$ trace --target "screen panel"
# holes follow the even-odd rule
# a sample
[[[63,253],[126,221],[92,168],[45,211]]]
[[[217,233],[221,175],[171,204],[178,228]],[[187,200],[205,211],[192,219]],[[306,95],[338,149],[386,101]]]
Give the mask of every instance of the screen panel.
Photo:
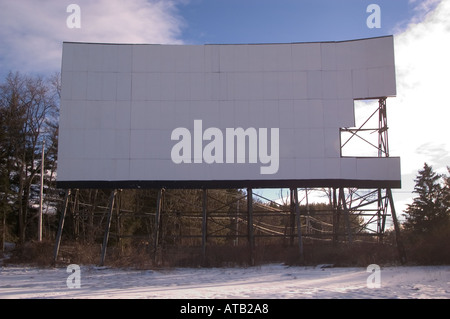
[[[116,44],[63,43],[62,94],[60,117],[57,182],[59,187],[67,188],[98,187],[118,188],[139,187],[329,187],[349,186],[368,187],[400,187],[400,159],[395,157],[383,158],[343,158],[340,151],[340,128],[355,126],[354,100],[396,96],[393,36],[341,42],[229,45],[140,45]]]

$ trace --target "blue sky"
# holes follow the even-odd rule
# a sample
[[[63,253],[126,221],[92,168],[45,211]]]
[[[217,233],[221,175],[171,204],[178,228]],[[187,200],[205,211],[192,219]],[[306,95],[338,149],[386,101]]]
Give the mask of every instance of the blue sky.
[[[420,20],[437,6],[440,0],[158,0],[99,0],[95,1],[83,0],[0,0],[0,75],[4,75],[8,70],[41,73],[58,71],[60,64],[62,41],[101,42],[197,44],[307,42],[345,40],[397,34],[403,30],[413,21]],[[365,11],[370,3],[380,5],[381,17],[381,28],[367,28],[366,20],[370,14]],[[69,29],[65,23],[70,14],[65,11],[71,3],[79,4],[81,28]]]
[[[38,0],[0,0],[0,79],[4,78],[8,71],[45,75],[60,71],[63,41],[124,43],[199,44],[310,42],[350,40],[394,34],[397,81],[397,97],[388,99],[388,118],[391,155],[402,157],[402,189],[394,191],[400,212],[411,199],[414,178],[425,161],[440,173],[445,173],[450,163],[450,141],[448,129],[449,107],[447,98],[450,48],[448,41],[450,37],[450,1],[446,0],[160,0]],[[370,14],[365,11],[370,3],[379,5],[381,12],[381,28],[368,28],[366,21]],[[66,21],[70,14],[65,11],[70,3],[79,4],[81,28],[68,28]],[[277,197],[278,191],[270,197]]]
[[[184,41],[197,44],[208,43],[256,43],[333,41],[379,36],[393,34],[394,30],[406,24],[414,14],[415,5],[411,4],[409,0],[339,0],[307,0],[303,1],[295,0],[197,0],[179,6],[179,13],[186,23],[186,27],[181,34]],[[378,4],[381,10],[381,28],[369,29],[366,24],[366,19],[371,14],[366,12],[368,5],[373,3]]]
[[[99,0],[95,1],[83,0],[18,0],[14,1],[0,0],[0,75],[4,75],[8,70],[41,73],[56,72],[60,67],[62,41],[99,42],[196,44],[263,43],[335,41],[381,36],[401,33],[412,22],[420,21],[439,4],[441,0],[158,0]],[[369,28],[365,22],[371,13],[365,12],[370,4],[379,4],[381,16],[381,28]],[[65,20],[71,15],[66,10],[70,3],[78,4],[80,8],[80,28],[69,29]]]

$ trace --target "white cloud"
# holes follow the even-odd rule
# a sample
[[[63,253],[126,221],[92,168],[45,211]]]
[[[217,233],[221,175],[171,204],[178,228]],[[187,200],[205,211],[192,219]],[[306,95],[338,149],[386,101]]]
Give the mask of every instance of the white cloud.
[[[447,41],[450,37],[450,1],[427,0],[417,4],[416,9],[417,14],[411,19],[406,29],[394,35],[395,47],[397,86],[397,97],[387,99],[390,150],[391,156],[400,156],[402,168],[402,190],[394,190],[398,216],[405,209],[407,204],[412,202],[413,196],[410,192],[414,189],[414,179],[425,162],[433,166],[434,170],[441,173],[446,173],[446,166],[450,166],[450,138],[448,121],[450,117],[450,107],[447,95],[449,89],[447,76],[450,72],[450,46]]]
[[[415,11],[415,16],[411,19],[410,23],[418,23],[422,21],[429,12],[433,11],[436,7],[441,1],[442,0],[409,0],[409,4],[414,6],[413,10]]]
[[[64,1],[54,0],[18,0],[14,1],[0,0],[0,72],[15,71],[45,73],[58,70],[60,66],[62,41],[97,42],[130,43],[181,43],[180,36],[184,21],[177,15],[176,0],[156,0],[152,1],[142,0],[100,0],[96,1],[82,0],[68,0]],[[71,13],[66,13],[66,7],[72,3],[78,4],[81,10],[81,29],[71,29],[67,27],[66,20]]]
[[[450,164],[450,136],[448,126],[450,115],[450,109],[447,95],[449,90],[448,81],[448,74],[450,74],[450,46],[447,42],[450,38],[450,21],[448,17],[450,13],[450,1],[441,1],[434,10],[428,13],[420,23],[415,23],[415,17],[405,31],[395,36],[395,46],[397,81],[397,97],[388,100],[388,117],[390,128],[391,153],[402,156],[402,169],[405,174],[416,174],[425,161],[432,165],[439,170]],[[425,9],[437,1],[424,1],[422,5]]]
[[[415,6],[413,10],[416,14],[410,19],[407,26],[394,33],[397,86],[397,97],[387,98],[390,156],[401,156],[402,184],[402,190],[393,190],[396,203],[397,214],[400,218],[401,212],[412,202],[415,177],[426,161],[439,173],[447,173],[447,166],[450,166],[450,132],[449,128],[450,112],[450,103],[447,95],[450,90],[448,76],[450,72],[450,19],[450,1],[433,0],[419,1],[409,1]],[[357,123],[362,123],[377,106],[377,101],[355,101],[356,109]],[[357,143],[358,151],[365,151]],[[359,113],[363,114],[358,122]],[[376,127],[376,124],[368,127]]]

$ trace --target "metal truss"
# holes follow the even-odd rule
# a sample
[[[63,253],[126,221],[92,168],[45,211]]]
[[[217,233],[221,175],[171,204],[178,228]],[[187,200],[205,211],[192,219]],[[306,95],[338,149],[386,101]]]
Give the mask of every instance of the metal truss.
[[[385,231],[387,217],[391,217],[393,222],[400,259],[403,262],[407,261],[400,237],[400,230],[395,210],[391,188],[381,188],[370,190],[348,189],[346,193],[342,187],[339,191],[339,201],[336,207],[337,211],[344,211],[346,220],[350,214],[357,216],[365,217],[366,222],[358,228],[351,227],[350,222],[346,222],[348,240],[351,241],[353,234],[357,234],[363,231],[368,234],[372,234],[378,237],[379,242],[382,242]],[[341,154],[343,149],[354,137],[358,138],[376,149],[378,157],[389,157],[388,129],[387,120],[386,96],[378,100],[378,106],[372,114],[357,128],[342,128],[340,133],[345,132],[350,133],[350,137],[341,144]],[[376,133],[378,140],[376,144],[361,135],[368,132],[371,134]],[[375,118],[378,115],[378,127],[367,127],[370,120]]]

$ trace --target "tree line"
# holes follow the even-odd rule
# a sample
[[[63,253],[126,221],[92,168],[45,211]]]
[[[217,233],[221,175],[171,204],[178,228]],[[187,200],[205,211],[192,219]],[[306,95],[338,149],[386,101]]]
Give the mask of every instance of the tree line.
[[[406,219],[403,225],[403,232],[410,259],[423,263],[450,263],[450,257],[450,174],[439,174],[434,171],[431,165],[425,163],[423,167],[418,173],[415,179],[415,183],[414,192],[415,196],[412,203],[408,205],[404,213]],[[447,172],[450,173],[450,168],[447,166]]]
[[[60,75],[56,74],[47,77],[10,72],[0,83],[0,208],[2,243],[9,241],[22,244],[37,239],[37,218],[39,206],[40,182],[39,178],[42,167],[41,155],[44,155],[44,211],[46,220],[44,237],[52,241],[57,229],[59,214],[62,209],[64,191],[56,188],[56,177],[60,91]],[[450,261],[450,251],[446,245],[450,240],[450,175],[436,173],[426,162],[415,179],[414,199],[404,212],[405,221],[402,225],[403,239],[414,257],[425,262],[437,259]],[[108,190],[77,190],[77,200],[72,204],[77,206],[77,214],[71,217],[73,221],[67,224],[72,239],[93,242],[104,230],[99,226],[103,219],[109,196]],[[164,232],[175,238],[177,234],[197,231],[200,222],[194,218],[183,220],[177,212],[189,209],[201,212],[201,192],[194,190],[173,190],[167,194],[164,208],[173,213],[164,222]],[[234,214],[240,208],[242,212],[246,209],[245,194],[239,190],[216,190],[212,193],[214,197],[208,204],[211,209],[229,210],[229,221],[217,217],[210,226],[220,234],[228,232],[230,241],[236,240],[242,218]],[[121,209],[146,214],[153,213],[155,208],[156,192],[152,190],[128,190],[121,193]],[[149,219],[138,219],[131,217],[116,223],[122,234],[148,234],[154,226]],[[288,217],[275,221],[276,217],[261,217],[260,231],[288,233],[287,225],[293,224]],[[321,225],[333,222],[323,218],[316,227],[313,217],[307,226],[316,231],[324,231]],[[311,210],[327,208],[311,206]],[[276,225],[272,230],[266,227],[270,224]],[[245,199],[236,201],[240,197]]]
[[[58,117],[60,94],[60,83],[58,74],[48,77],[25,75],[10,72],[0,85],[0,209],[2,213],[3,240],[14,239],[22,243],[30,238],[30,224],[35,224],[39,194],[39,178],[42,162],[41,157],[43,149],[46,175],[46,188],[54,187],[58,134]]]

